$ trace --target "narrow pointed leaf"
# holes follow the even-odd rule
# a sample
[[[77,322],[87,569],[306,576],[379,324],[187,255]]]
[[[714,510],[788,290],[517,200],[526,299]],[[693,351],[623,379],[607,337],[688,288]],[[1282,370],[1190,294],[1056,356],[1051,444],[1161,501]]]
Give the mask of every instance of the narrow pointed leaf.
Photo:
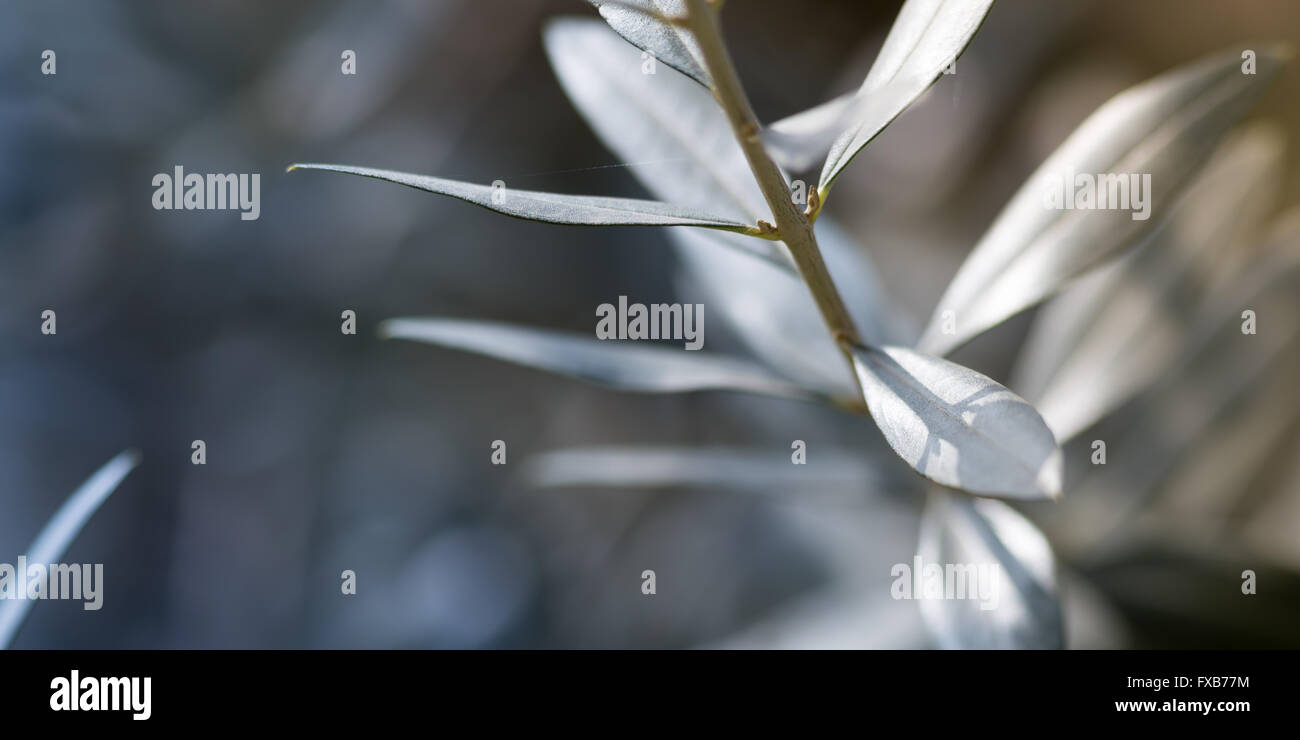
[[[589,0],[613,30],[634,46],[650,53],[659,61],[684,74],[708,89],[712,86],[696,42],[689,32],[683,28],[665,22],[664,18],[684,18],[687,14],[682,0],[622,0],[618,2],[606,2],[602,0]]]
[[[966,47],[982,23],[994,0],[907,0],[895,21],[877,59],[857,93],[832,100],[818,107],[778,122],[769,128],[766,141],[779,162],[795,170],[805,169],[829,147],[819,184],[823,190],[828,190],[840,173],[859,152],[913,102],[925,92]]]
[[[1257,47],[1257,75],[1242,74],[1240,49],[1234,49],[1174,70],[1121,93],[1092,114],[1031,177],[1014,196],[956,274],[939,304],[918,347],[927,352],[944,355],[977,335],[1055,293],[1074,278],[1150,236],[1229,128],[1240,120],[1290,53],[1283,47]],[[1139,177],[1143,204],[1140,208],[1072,209],[1053,207],[1048,199],[1081,174],[1096,179],[1108,193],[1111,185],[1098,176]],[[946,331],[944,315],[949,310],[955,317],[955,331]],[[1128,205],[1140,205],[1130,196]]]
[[[946,649],[1059,649],[1064,647],[1064,629],[1056,584],[1055,559],[1048,541],[1032,523],[1001,501],[953,495],[943,490],[931,491],[922,520],[918,553],[923,567],[932,563],[941,569],[964,568],[977,591],[962,598],[918,598],[924,622],[940,646]],[[925,575],[913,574],[924,585]]]
[[[499,213],[523,219],[556,224],[595,226],[695,226],[755,235],[759,233],[757,227],[706,214],[694,209],[663,202],[636,199],[583,196],[495,188],[488,186],[433,177],[372,168],[322,164],[294,164],[289,169],[309,169],[339,172],[388,181],[421,190],[462,200]]]
[[[854,119],[865,114],[869,98],[860,91],[843,95],[809,109],[780,120],[764,128],[762,138],[771,157],[783,167],[795,172],[803,172],[812,168],[826,153],[840,135],[854,123]]]
[[[1032,406],[988,377],[957,364],[900,347],[858,348],[853,351],[854,366],[870,413],[892,449],[922,475],[942,485],[981,495],[1019,499],[1057,498],[1061,495],[1062,455],[1050,430]]]
[[[677,447],[590,447],[558,450],[536,455],[525,463],[525,475],[535,485],[546,487],[581,486],[610,487],[695,487],[724,488],[748,491],[774,489],[787,490],[792,487],[850,485],[860,489],[878,480],[870,462],[859,453],[842,450],[818,450],[815,465],[791,465],[789,450],[727,449],[697,449]]]
[[[89,519],[126,476],[138,464],[139,456],[133,451],[125,451],[116,456],[97,471],[73,493],[48,522],[26,552],[27,562],[47,565],[57,563]],[[8,647],[34,602],[29,599],[0,599],[0,650]]]
[[[802,400],[814,400],[813,394],[749,362],[666,346],[649,346],[487,321],[431,318],[399,318],[385,321],[380,332],[388,337],[418,341],[471,352],[555,373],[622,390],[653,393],[680,393],[705,390],[730,390]]]
[[[1091,275],[1042,310],[1019,357],[1015,388],[1032,402],[1062,442],[1071,438],[1153,382],[1171,366],[1212,276],[1220,272],[1234,249],[1241,249],[1240,239],[1255,229],[1273,205],[1282,169],[1283,134],[1273,126],[1250,127],[1229,139],[1183,196],[1164,227],[1147,244],[1102,268],[1101,284],[1093,288]],[[1075,292],[1082,286],[1082,299]]]
[[[639,53],[598,20],[563,18],[548,23],[544,33],[545,49],[563,89],[605,145],[621,159],[656,198],[687,204],[739,222],[752,223],[759,219],[772,219],[727,120],[710,92],[675,71],[667,70],[654,75],[641,74]]]

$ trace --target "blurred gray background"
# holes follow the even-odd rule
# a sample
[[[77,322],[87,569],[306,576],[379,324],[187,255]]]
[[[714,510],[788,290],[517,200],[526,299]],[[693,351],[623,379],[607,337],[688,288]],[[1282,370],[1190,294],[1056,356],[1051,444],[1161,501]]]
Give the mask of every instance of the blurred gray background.
[[[78,602],[38,603],[14,646],[22,648],[648,647],[809,645],[926,646],[913,603],[858,599],[914,553],[917,501],[878,481],[814,490],[537,491],[520,478],[521,466],[534,452],[595,443],[715,445],[789,453],[790,438],[807,439],[810,450],[880,450],[877,431],[861,419],[782,402],[709,394],[662,398],[619,394],[472,356],[374,336],[376,323],[393,316],[446,314],[591,332],[595,306],[624,294],[643,301],[677,300],[667,239],[651,229],[587,230],[527,223],[385,183],[314,172],[283,173],[295,160],[361,164],[537,190],[644,197],[644,191],[592,135],[555,82],[540,45],[541,24],[554,14],[594,14],[579,0],[424,0],[364,2],[4,2],[0,19],[0,561],[12,562],[71,490],[120,449],[139,448],[144,461],[90,523],[64,560],[105,563],[104,610],[85,613]],[[1167,68],[1250,39],[1300,40],[1300,5],[1286,0],[1117,0],[1067,3],[1000,0],[958,67],[853,164],[828,207],[868,248],[906,309],[922,318],[963,257],[1019,183],[1091,110],[1118,91]],[[900,2],[732,0],[724,15],[736,59],[762,119],[775,120],[858,84]],[[1079,646],[1295,644],[1296,589],[1265,616],[1238,613],[1210,622],[1133,600],[1150,589],[1142,571],[1101,567],[1076,592],[1091,595],[1070,626]],[[233,213],[153,211],[151,177],[178,164],[193,172],[261,172],[262,217],[246,223]],[[1292,65],[1255,112],[1300,132],[1300,77]],[[1026,324],[1015,320],[961,356],[998,378]],[[710,350],[735,346],[718,322],[707,327]],[[358,335],[339,334],[341,310],[358,312]],[[489,464],[493,439],[508,442],[509,465]],[[1300,179],[1289,165],[1282,203],[1296,202]],[[57,51],[58,75],[40,75],[41,50]],[[358,75],[340,75],[341,50],[357,51]],[[358,596],[341,596],[339,573],[358,573]],[[39,315],[56,309],[59,334],[42,336]],[[193,439],[206,440],[208,465],[189,464]],[[642,596],[640,573],[655,568],[659,593]],[[863,576],[857,587],[839,588],[847,572]]]

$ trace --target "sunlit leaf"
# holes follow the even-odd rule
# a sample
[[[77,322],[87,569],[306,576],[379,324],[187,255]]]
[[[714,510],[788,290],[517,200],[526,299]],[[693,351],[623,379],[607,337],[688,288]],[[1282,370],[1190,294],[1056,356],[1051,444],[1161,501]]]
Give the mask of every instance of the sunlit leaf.
[[[759,219],[773,220],[726,118],[709,91],[671,69],[652,75],[641,74],[639,53],[598,20],[563,18],[548,22],[544,34],[545,48],[562,87],[604,144],[624,163],[655,198],[700,208],[734,221],[752,224]],[[777,254],[775,245],[755,242]]]
[[[1064,632],[1056,588],[1055,559],[1048,541],[1034,525],[1003,502],[953,495],[941,490],[931,491],[922,520],[918,552],[922,567],[931,564],[942,570],[949,568],[972,568],[977,589],[974,599],[968,591],[965,598],[921,598],[919,602],[926,625],[941,647],[948,649],[1058,649],[1064,647]]]
[[[74,492],[48,522],[26,552],[27,562],[47,565],[57,563],[89,519],[139,461],[139,454],[133,451],[125,451],[116,456],[97,471]],[[0,649],[8,648],[34,601],[29,598],[0,599]]]
[[[853,353],[854,364],[871,416],[894,451],[922,475],[943,485],[981,495],[1021,499],[1057,498],[1061,495],[1062,456],[1052,433],[1031,405],[988,377],[951,362],[899,347],[856,348]]]
[[[555,224],[594,226],[695,226],[756,235],[760,232],[757,227],[706,214],[694,209],[663,202],[635,199],[568,195],[501,188],[433,177],[371,168],[321,164],[294,164],[289,169],[308,169],[338,172],[382,180],[465,201],[502,214],[524,219]]]
[[[613,30],[633,45],[654,55],[657,60],[681,72],[707,88],[712,86],[698,47],[691,34],[682,27],[666,23],[664,19],[686,17],[685,4],[680,0],[621,0],[617,2],[606,2],[602,0],[589,0]]]
[[[1034,404],[1060,440],[1070,439],[1159,377],[1172,364],[1184,338],[1189,318],[1194,315],[1213,274],[1220,272],[1234,252],[1245,252],[1239,241],[1254,230],[1274,204],[1281,176],[1284,137],[1277,127],[1262,125],[1249,128],[1228,140],[1178,202],[1165,225],[1146,244],[1079,281],[1042,310],[1019,356],[1014,388]]]
[[[830,147],[818,186],[826,191],[851,160],[904,110],[931,86],[956,59],[977,31],[994,0],[907,0],[895,21],[881,51],[858,92],[842,97],[773,124],[764,135],[770,149],[779,162],[795,170],[805,170]]]
[[[813,394],[749,362],[685,349],[604,340],[562,332],[486,321],[433,318],[399,318],[385,321],[380,332],[388,337],[418,341],[471,352],[623,390],[653,393],[678,393],[706,390],[729,390],[803,400],[814,400]]]
[[[918,347],[929,353],[946,354],[978,334],[1055,293],[1068,282],[1126,248],[1138,244],[1166,216],[1181,191],[1217,145],[1223,134],[1243,116],[1289,54],[1284,48],[1258,48],[1257,75],[1241,74],[1241,50],[1235,49],[1174,70],[1121,93],[1094,112],[1022,186],[966,260],[944,294]],[[1079,175],[1138,176],[1149,217],[1143,220],[1137,209],[1069,209],[1049,207],[1048,196]],[[1149,174],[1149,188],[1143,183]]]

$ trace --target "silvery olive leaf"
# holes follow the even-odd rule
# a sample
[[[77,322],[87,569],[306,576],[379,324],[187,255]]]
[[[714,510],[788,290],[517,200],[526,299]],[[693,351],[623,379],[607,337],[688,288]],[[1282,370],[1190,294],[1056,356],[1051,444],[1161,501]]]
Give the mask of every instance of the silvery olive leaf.
[[[773,124],[765,132],[765,141],[777,161],[793,170],[804,170],[830,148],[819,180],[819,189],[828,190],[840,173],[858,153],[904,110],[927,90],[960,55],[983,22],[994,0],[907,0],[895,21],[876,60],[859,90]]]
[[[1081,124],[1016,193],[958,271],[937,306],[919,346],[924,351],[944,355],[996,324],[1052,295],[1070,281],[1148,236],[1220,141],[1222,135],[1243,116],[1290,53],[1283,47],[1258,47],[1257,74],[1241,74],[1241,50],[1234,49],[1173,70],[1130,89],[1111,99]],[[1075,185],[1083,192],[1106,193],[1123,207],[1095,208],[1095,198],[1071,209]]]
[[[1089,337],[1109,334],[1101,325],[1119,323],[1106,317],[1118,313],[1112,306],[1117,294],[1125,289],[1146,291],[1150,298],[1145,302],[1165,312],[1186,313],[1213,281],[1214,275],[1232,272],[1235,256],[1251,253],[1239,240],[1251,237],[1274,206],[1280,182],[1284,135],[1273,123],[1249,124],[1231,134],[1176,204],[1164,227],[1156,231],[1143,245],[1083,276],[1042,307],[1018,356],[1013,384],[1019,393],[1037,406],[1050,385],[1061,385],[1061,375],[1074,374],[1067,368],[1085,354],[1081,345],[1093,345]],[[1149,325],[1148,317],[1140,310],[1125,321],[1138,326]],[[1159,295],[1150,289],[1159,286]]]
[[[564,18],[548,22],[544,32],[544,44],[553,68],[566,94],[600,139],[656,198],[689,204],[738,222],[753,223],[760,219],[773,220],[725,116],[709,91],[673,70],[647,75],[641,73],[639,53],[598,20]]]
[[[836,140],[852,123],[853,118],[865,115],[868,102],[879,98],[870,98],[860,92],[853,92],[838,97],[807,110],[792,115],[765,127],[761,135],[771,157],[781,166],[795,172],[804,172],[813,167],[826,153]]]
[[[754,259],[733,250],[717,248],[720,241],[755,241],[719,232],[685,229],[670,229],[681,265],[678,280],[684,295],[702,294],[703,301],[723,315],[749,349],[770,367],[828,395],[843,399],[856,399],[860,396],[852,374],[830,335],[808,289],[792,268]],[[871,344],[893,344],[915,335],[893,306],[866,251],[852,237],[824,214],[817,222],[819,248],[850,313],[863,337]]]
[[[1031,405],[988,377],[955,363],[900,347],[857,347],[852,351],[854,366],[871,416],[894,451],[922,475],[939,484],[978,495],[1019,499],[1060,498],[1062,482],[1062,453],[1049,429]]]
[[[589,0],[612,29],[634,46],[653,55],[655,59],[684,74],[709,89],[712,85],[696,42],[690,33],[680,26],[667,23],[665,19],[686,17],[685,4],[680,0],[621,0],[615,3],[602,0]]]
[[[1260,124],[1230,136],[1176,205],[1164,227],[1158,229],[1145,244],[1096,271],[1102,277],[1080,280],[1042,310],[1018,358],[1014,387],[1039,410],[1060,441],[1068,440],[1126,401],[1168,369],[1176,357],[1186,330],[1187,317],[1194,313],[1211,279],[1233,251],[1245,251],[1239,242],[1259,225],[1274,203],[1281,176],[1284,136],[1275,126]]]
[[[912,573],[924,622],[942,649],[1059,649],[1065,646],[1061,609],[1057,596],[1055,557],[1046,538],[1032,523],[1001,501],[954,495],[939,489],[930,491],[920,527],[918,555],[921,572]],[[944,592],[948,582],[952,583],[953,593]],[[955,590],[964,583],[964,596]]]
[[[139,461],[139,454],[133,451],[124,451],[109,461],[74,491],[48,522],[25,553],[28,563],[46,565],[57,563],[89,519]],[[9,646],[34,602],[29,599],[0,599],[0,650]]]
[[[1014,5],[1002,4],[994,8],[960,58],[959,63],[917,99],[869,145],[861,150],[836,181],[835,188],[842,188],[845,180],[851,181],[853,208],[887,208],[891,214],[918,213],[954,198],[968,186],[997,170],[981,170],[981,162],[987,161],[989,141],[996,139],[1010,117],[1018,118],[1026,113],[1023,96],[1032,83],[1049,72],[1046,62],[1078,25],[1087,7],[1077,3],[1039,3],[1018,1]],[[844,66],[867,69],[881,45],[878,37],[874,43],[860,43]],[[847,84],[863,82],[861,73],[835,75]],[[1071,99],[1073,92],[1053,86],[1053,99]],[[1036,30],[1031,35],[1024,32],[1029,26]],[[871,246],[879,244],[874,233]]]
[[[706,390],[729,390],[801,400],[815,400],[814,394],[744,360],[665,346],[646,346],[556,331],[485,321],[433,318],[398,318],[385,321],[380,330],[383,336],[429,343],[470,352],[583,380],[621,390],[655,393],[678,393]]]
[[[683,447],[588,447],[556,450],[532,456],[525,464],[524,475],[534,485],[544,487],[610,487],[639,488],[690,487],[724,488],[745,491],[817,487],[852,487],[859,490],[878,481],[873,466],[857,451],[826,449],[816,450],[816,465],[792,465],[789,449],[699,449]]]
[[[757,236],[762,233],[757,227],[706,214],[694,209],[663,202],[636,199],[570,195],[510,189],[387,170],[339,165],[317,164],[293,164],[289,169],[322,170],[356,175],[382,180],[465,201],[499,213],[523,219],[555,224],[594,226],[691,226],[718,229]]]

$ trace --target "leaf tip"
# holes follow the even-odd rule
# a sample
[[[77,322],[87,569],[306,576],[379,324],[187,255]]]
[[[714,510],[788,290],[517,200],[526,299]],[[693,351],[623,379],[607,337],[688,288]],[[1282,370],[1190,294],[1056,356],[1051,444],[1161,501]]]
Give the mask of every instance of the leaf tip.
[[[1040,489],[1048,498],[1054,501],[1059,501],[1063,496],[1063,455],[1059,445],[1043,464],[1039,471],[1037,482]]]
[[[412,327],[419,324],[419,319],[398,317],[384,320],[380,322],[376,329],[377,335],[382,339],[412,339]]]

